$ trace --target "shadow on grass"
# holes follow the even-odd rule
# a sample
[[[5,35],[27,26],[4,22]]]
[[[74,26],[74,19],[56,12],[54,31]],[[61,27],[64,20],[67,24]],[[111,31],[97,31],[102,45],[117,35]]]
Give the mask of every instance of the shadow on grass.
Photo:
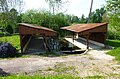
[[[10,74],[4,71],[2,71],[4,70],[0,68],[0,76],[9,76]]]
[[[23,56],[23,54],[21,53],[17,53],[13,55],[1,55],[0,58],[4,58],[2,59],[7,58],[18,58]]]

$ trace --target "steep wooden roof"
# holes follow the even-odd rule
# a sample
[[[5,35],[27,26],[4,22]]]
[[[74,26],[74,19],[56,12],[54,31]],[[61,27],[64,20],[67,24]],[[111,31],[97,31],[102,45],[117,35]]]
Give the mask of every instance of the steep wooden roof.
[[[19,25],[25,25],[23,26],[34,28],[44,30],[55,32],[57,32],[53,30],[45,27],[35,25],[31,24],[23,23],[19,23]]]
[[[103,26],[107,26],[108,23],[90,23],[88,24],[77,24],[65,27],[62,27],[61,29],[70,31],[78,33],[81,32],[85,31],[99,27]]]
[[[19,33],[22,34],[41,34],[47,36],[56,36],[57,34],[57,32],[51,29],[44,27],[31,24],[23,23],[19,23]]]

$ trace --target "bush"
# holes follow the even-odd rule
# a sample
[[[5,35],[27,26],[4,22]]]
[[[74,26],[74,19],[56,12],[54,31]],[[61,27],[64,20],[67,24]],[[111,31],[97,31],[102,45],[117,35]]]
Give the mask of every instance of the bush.
[[[120,32],[119,31],[115,31],[109,30],[107,34],[107,39],[109,39],[120,40]]]

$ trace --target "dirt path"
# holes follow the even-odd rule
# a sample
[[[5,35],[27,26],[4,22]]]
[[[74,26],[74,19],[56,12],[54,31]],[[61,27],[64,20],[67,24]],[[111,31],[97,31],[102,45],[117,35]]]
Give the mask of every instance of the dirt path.
[[[29,57],[31,58],[16,58],[8,60],[9,59],[1,59],[0,62],[0,69],[3,69],[1,70],[7,73],[16,74],[26,73],[27,74],[36,74],[34,73],[41,74],[70,74],[80,76],[86,76],[101,75],[105,75],[116,74],[120,73],[120,69],[119,71],[117,66],[116,68],[117,63],[112,61],[113,60],[100,59],[96,59],[92,56],[88,54],[84,55],[80,55],[76,54],[78,55],[72,55],[56,57],[48,57],[34,56],[36,55]]]
[[[109,51],[110,50],[102,50],[98,49],[100,50],[91,50],[87,53],[94,59],[107,60],[111,60],[116,59],[114,57],[107,54],[105,53]]]

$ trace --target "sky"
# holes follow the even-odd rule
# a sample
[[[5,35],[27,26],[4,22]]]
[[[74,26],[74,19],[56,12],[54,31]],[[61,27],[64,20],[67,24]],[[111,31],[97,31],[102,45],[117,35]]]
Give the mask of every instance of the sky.
[[[86,17],[87,17],[89,13],[91,2],[91,0],[68,0],[69,1],[65,4],[64,5],[63,9],[64,7],[63,12],[66,14],[74,15],[80,17],[81,17],[83,13]],[[24,0],[25,4],[24,11],[26,11],[30,9],[44,9],[48,10],[49,8],[48,4],[44,1],[46,0]],[[100,8],[104,5],[106,4],[105,0],[94,0],[93,2],[93,6],[92,11],[94,11],[99,8]],[[65,1],[66,1],[66,0],[62,0]]]

